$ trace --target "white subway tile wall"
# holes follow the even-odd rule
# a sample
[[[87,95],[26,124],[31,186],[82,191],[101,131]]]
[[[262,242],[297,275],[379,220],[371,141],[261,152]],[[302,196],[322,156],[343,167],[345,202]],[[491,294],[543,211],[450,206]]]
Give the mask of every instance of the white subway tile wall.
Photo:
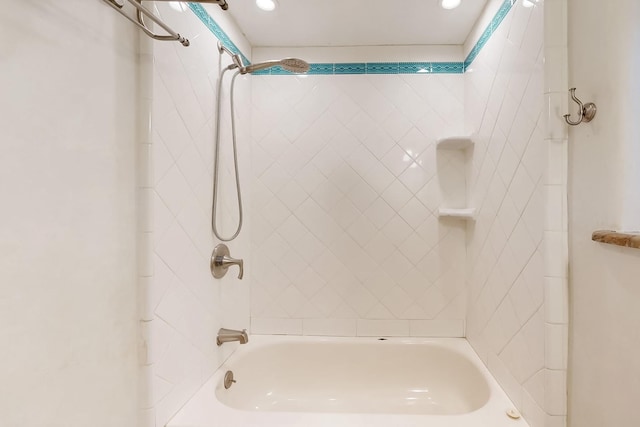
[[[252,256],[253,264],[251,311],[253,333],[299,333],[299,327],[276,319],[302,320],[302,333],[316,335],[407,335],[464,336],[464,300],[465,226],[462,220],[437,220],[443,184],[458,186],[464,200],[464,163],[450,153],[436,153],[436,139],[463,133],[463,75],[381,75],[311,76],[253,76],[253,214]],[[412,320],[432,320],[431,324],[411,324]]]
[[[545,217],[545,343],[545,397],[541,403],[546,411],[545,427],[565,426],[567,415],[567,375],[569,334],[568,329],[569,309],[568,286],[568,213],[567,209],[568,191],[568,128],[562,115],[569,111],[567,93],[568,85],[567,0],[548,0],[545,4],[544,20],[545,24],[545,107],[547,111],[545,141],[547,156],[547,167],[544,178],[546,212]]]
[[[142,366],[140,427],[162,427],[188,401],[238,344],[232,343],[217,347],[215,340],[218,329],[222,327],[237,329],[249,328],[250,225],[247,220],[239,237],[228,245],[234,257],[245,259],[247,272],[244,281],[237,280],[237,271],[233,267],[223,280],[214,280],[209,270],[210,253],[219,241],[212,235],[210,222],[215,122],[215,93],[219,72],[216,38],[190,11],[181,13],[164,4],[157,4],[158,12],[176,28],[188,29],[191,46],[186,49],[177,43],[157,42],[148,45],[149,53],[141,56],[141,64],[150,71],[141,78],[152,80],[149,98],[151,102],[151,138],[148,157],[148,180],[141,180],[142,192],[150,201],[149,213],[144,229],[144,250],[151,255],[141,271],[141,292],[144,296],[141,310],[142,330],[141,342]],[[219,230],[225,235],[232,235],[238,219],[231,149],[229,94],[230,73],[226,74],[223,90],[220,163]],[[237,78],[235,97],[240,178],[249,183],[251,164],[249,156],[251,145],[249,129],[251,78]],[[220,11],[208,10],[242,48],[243,52],[250,53],[246,43]],[[250,191],[246,185],[243,199],[245,212],[251,209]],[[225,57],[221,65],[226,66],[230,59]]]
[[[478,140],[473,150],[470,195],[473,205],[479,208],[477,221],[468,227],[468,260],[467,281],[469,288],[466,331],[469,341],[532,427],[544,427],[546,414],[553,414],[547,407],[549,381],[545,375],[545,252],[545,204],[544,177],[546,161],[546,109],[543,92],[544,82],[543,5],[540,1],[529,8],[518,1],[465,74],[465,124],[468,130],[478,132]]]
[[[545,84],[544,88],[547,119],[545,138],[547,157],[547,167],[544,178],[546,211],[545,218],[545,323],[545,399],[540,403],[546,409],[545,427],[567,426],[567,367],[569,340],[569,299],[568,284],[569,270],[568,215],[567,210],[568,188],[567,184],[568,168],[568,128],[562,116],[569,110],[567,93],[568,85],[567,0],[550,0],[545,3],[544,23],[545,51]]]
[[[210,198],[212,111],[204,107],[212,102],[200,90],[216,81],[217,74],[198,76],[198,59],[175,48],[155,48],[154,114],[157,118],[153,132],[155,273],[149,300],[154,309],[146,308],[151,338],[159,334],[147,355],[153,394],[148,403],[159,426],[191,395],[199,381],[211,373],[224,357],[208,340],[220,325],[245,324],[251,315],[251,333],[358,336],[466,336],[533,427],[562,423],[567,404],[549,397],[562,394],[562,372],[549,372],[566,364],[566,333],[561,302],[544,308],[545,292],[561,298],[558,288],[545,287],[545,271],[566,278],[562,262],[566,207],[561,191],[546,191],[545,184],[565,184],[563,162],[557,162],[543,139],[563,136],[544,124],[563,107],[544,95],[542,3],[528,8],[517,2],[464,75],[253,76],[240,82],[252,88],[240,95],[239,119],[251,124],[252,147],[241,145],[241,157],[252,164],[241,172],[252,190],[245,197],[252,230],[237,245],[245,254],[250,244],[251,307],[247,288],[214,284],[201,264],[215,242],[205,232]],[[237,219],[227,144],[223,152],[223,229],[230,230]],[[466,152],[435,149],[437,138],[476,133],[476,146]],[[478,207],[477,222],[437,218],[438,207]],[[177,77],[188,71],[191,88]],[[242,141],[249,138],[247,127],[239,126]],[[544,176],[546,162],[559,169]],[[230,138],[229,130],[223,129],[223,141]],[[190,359],[189,370],[181,361]]]

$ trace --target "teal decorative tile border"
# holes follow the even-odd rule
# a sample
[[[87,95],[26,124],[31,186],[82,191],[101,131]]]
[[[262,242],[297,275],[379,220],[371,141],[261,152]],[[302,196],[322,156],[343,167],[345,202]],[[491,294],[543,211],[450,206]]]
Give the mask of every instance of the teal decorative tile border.
[[[466,71],[488,41],[512,8],[517,0],[504,0],[499,9],[481,35],[479,39],[469,53],[464,62],[464,68]]]
[[[377,63],[316,63],[310,64],[310,71],[306,74],[317,75],[336,75],[359,74],[421,74],[425,73],[438,74],[462,74],[464,71],[464,62],[389,62]],[[274,67],[253,73],[255,75],[290,75],[291,73],[279,67]]]
[[[366,74],[366,63],[336,63],[334,66],[334,74]]]
[[[517,0],[505,0],[463,62],[386,62],[364,63],[316,63],[310,64],[310,71],[306,74],[317,75],[379,74],[462,74],[467,70],[512,8]],[[228,36],[199,3],[188,3],[189,8],[222,43],[231,51],[241,56],[245,64],[251,63]],[[280,67],[275,67],[253,73],[257,75],[288,75],[293,74]]]
[[[197,3],[186,3],[191,10],[215,36],[219,39],[222,44],[235,54],[240,54],[244,64],[251,64],[248,59],[233,42],[229,37],[207,12],[201,4]]]
[[[315,64],[310,64],[310,69],[308,73],[309,74],[316,75],[333,74],[334,68],[334,64],[332,63],[313,63]]]
[[[367,74],[399,74],[399,63],[366,63],[366,70]]]

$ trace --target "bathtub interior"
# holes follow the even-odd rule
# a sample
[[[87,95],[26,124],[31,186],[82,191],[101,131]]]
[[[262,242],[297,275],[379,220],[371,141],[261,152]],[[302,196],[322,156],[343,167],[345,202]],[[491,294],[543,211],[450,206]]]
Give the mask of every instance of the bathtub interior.
[[[374,338],[340,338],[285,336],[252,336],[249,344],[240,346],[199,391],[168,423],[166,427],[247,427],[251,426],[308,427],[342,426],[347,427],[386,427],[390,426],[417,427],[471,427],[480,426],[503,427],[529,427],[523,418],[513,419],[506,414],[515,408],[465,338],[410,339],[392,338],[380,343]],[[223,377],[228,370],[233,370],[236,381],[228,390],[223,387]]]
[[[241,410],[309,412],[422,414],[454,415],[471,412],[485,406],[490,394],[488,384],[480,371],[466,358],[454,350],[438,344],[422,345],[388,341],[369,340],[361,343],[332,341],[318,342],[278,342],[264,346],[260,350],[241,353],[228,367],[233,370],[237,382],[229,390],[218,384],[216,395],[220,402],[232,408]]]

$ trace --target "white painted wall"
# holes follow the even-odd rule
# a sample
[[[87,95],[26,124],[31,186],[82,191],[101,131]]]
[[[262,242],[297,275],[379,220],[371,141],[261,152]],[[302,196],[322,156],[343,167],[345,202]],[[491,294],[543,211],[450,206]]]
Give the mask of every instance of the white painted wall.
[[[59,426],[133,426],[136,422],[136,382],[137,378],[136,331],[135,151],[137,107],[136,68],[137,35],[131,26],[101,1],[37,1],[5,2],[0,10],[0,172],[0,304],[0,425],[28,427]]]
[[[140,427],[163,426],[196,392],[238,345],[234,342],[217,347],[216,338],[218,328],[249,329],[249,286],[251,266],[249,238],[250,224],[246,217],[243,230],[237,239],[228,243],[232,256],[245,259],[245,280],[237,280],[238,268],[232,267],[224,279],[216,280],[210,274],[210,255],[219,242],[211,232],[212,175],[213,171],[216,87],[220,68],[215,35],[189,10],[179,12],[166,3],[158,3],[157,7],[164,21],[191,41],[188,49],[175,42],[154,42],[143,45],[141,79],[147,83],[146,105],[151,109],[150,134],[141,148],[141,166],[148,165],[140,198],[148,212],[141,224],[140,240],[144,243],[143,255],[149,259],[140,269],[141,313],[141,400]],[[238,220],[232,166],[229,103],[229,84],[232,73],[227,73],[223,90],[222,141],[219,209],[221,213],[219,228],[225,236],[232,235]],[[239,160],[245,215],[251,210],[249,179],[251,169],[250,112],[251,77],[237,78],[235,99]],[[250,47],[229,18],[218,6],[211,6],[207,11],[245,55],[251,56]],[[222,64],[225,68],[231,62],[225,54]]]
[[[462,133],[463,119],[463,75],[311,75],[302,77],[286,76],[255,76],[253,91],[253,229],[252,332],[261,333],[358,336],[464,336],[464,221],[437,219],[437,209],[444,203],[465,203],[464,167],[462,157],[450,152],[436,153],[435,143],[438,138]],[[312,60],[324,52],[297,50],[298,56]],[[255,56],[263,58],[281,53],[270,49],[255,49]],[[454,187],[455,195],[442,190]]]
[[[640,5],[635,1],[600,2],[591,0],[569,0],[569,84],[577,88],[578,98],[597,103],[598,113],[593,122],[572,128],[570,133],[569,204],[571,283],[569,425],[584,427],[608,425],[631,425],[637,422],[637,393],[640,386],[640,365],[635,355],[640,347],[640,316],[637,306],[639,299],[640,251],[591,242],[591,232],[599,229],[640,230],[640,166],[640,134],[638,126],[640,85],[637,78],[640,52]]]

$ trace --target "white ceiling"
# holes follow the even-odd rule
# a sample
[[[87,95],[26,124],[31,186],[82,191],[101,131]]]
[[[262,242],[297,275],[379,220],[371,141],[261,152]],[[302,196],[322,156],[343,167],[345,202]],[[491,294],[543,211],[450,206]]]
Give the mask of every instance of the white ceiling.
[[[445,10],[440,7],[438,0],[278,0],[278,6],[274,12],[265,12],[255,7],[255,0],[228,0],[230,12],[251,44],[256,47],[303,46],[364,46],[387,45],[459,45],[463,44],[488,0],[463,0],[462,5],[455,10]]]

